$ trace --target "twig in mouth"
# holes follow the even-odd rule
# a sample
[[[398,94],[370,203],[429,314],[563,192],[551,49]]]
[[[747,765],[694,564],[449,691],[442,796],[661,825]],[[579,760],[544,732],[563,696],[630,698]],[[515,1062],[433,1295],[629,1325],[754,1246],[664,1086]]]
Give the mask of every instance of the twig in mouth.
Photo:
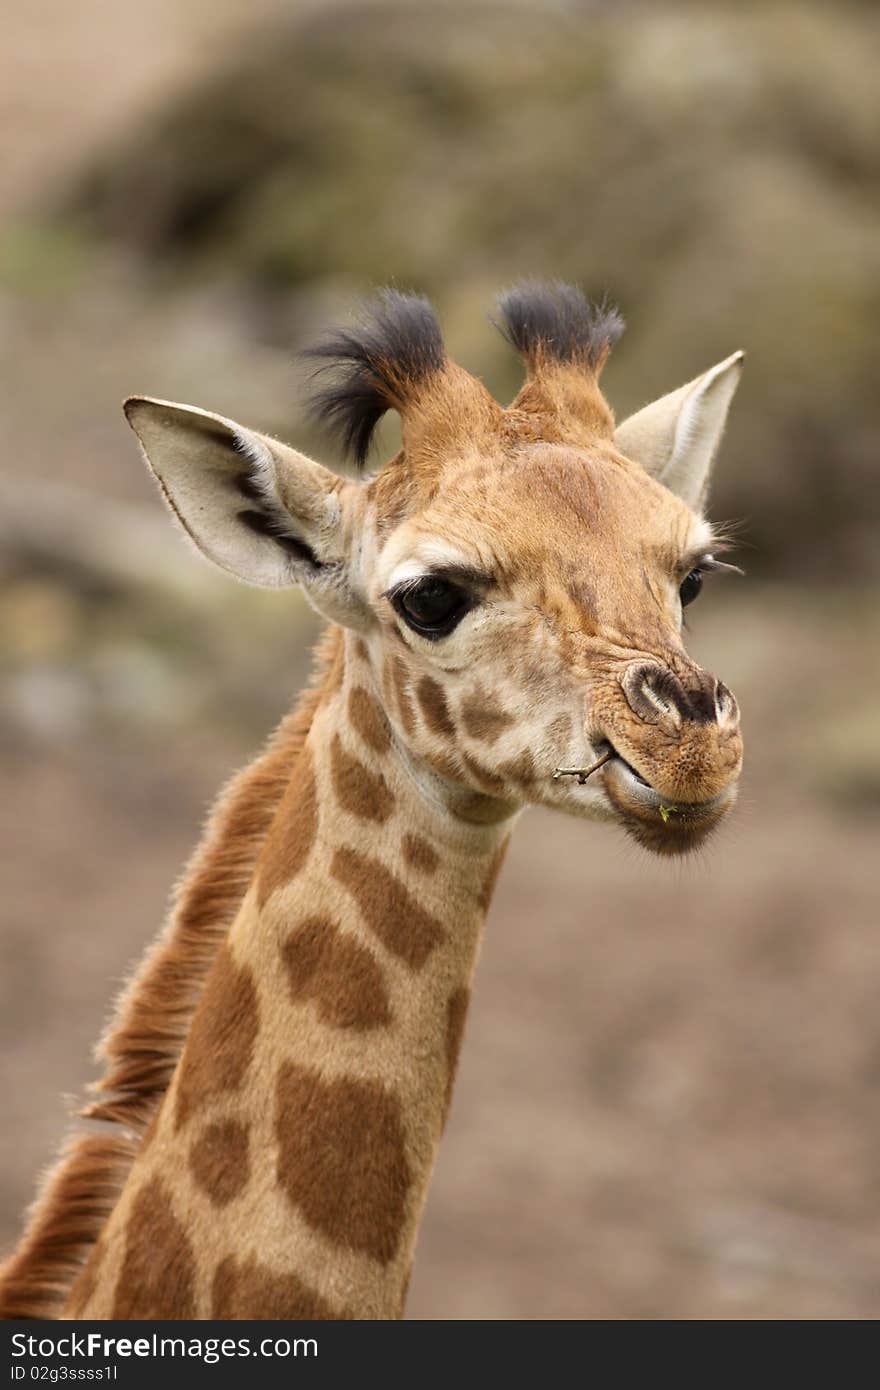
[[[558,767],[553,774],[553,779],[557,780],[563,777],[573,776],[577,778],[579,785],[584,785],[589,777],[616,755],[614,751],[609,749],[597,760],[589,766],[580,768],[564,768]]]

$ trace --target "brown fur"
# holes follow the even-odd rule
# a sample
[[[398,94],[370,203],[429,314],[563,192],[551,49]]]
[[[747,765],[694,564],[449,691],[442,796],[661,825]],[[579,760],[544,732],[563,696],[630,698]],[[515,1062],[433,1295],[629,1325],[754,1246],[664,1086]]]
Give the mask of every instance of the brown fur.
[[[509,841],[505,840],[497,849],[489,866],[478,900],[478,904],[484,911],[488,910],[501,869],[508,849]]]
[[[197,1183],[216,1206],[223,1207],[235,1199],[246,1187],[250,1172],[248,1128],[235,1120],[224,1120],[208,1125],[192,1146],[189,1155],[190,1168]]]
[[[141,1188],[134,1202],[127,1230],[126,1249],[116,1287],[112,1313],[113,1319],[193,1319],[196,1315],[194,1295],[195,1263],[193,1248],[183,1225],[174,1215],[169,1192],[158,1179],[151,1179]]]
[[[540,438],[547,442],[560,442],[589,445],[598,437],[612,435],[614,425],[613,415],[598,385],[597,377],[585,371],[577,364],[538,360],[534,363],[533,372],[512,404],[507,416],[522,437],[537,427]]]
[[[345,1310],[334,1308],[292,1273],[278,1274],[253,1258],[239,1262],[231,1254],[218,1263],[212,1286],[212,1317],[223,1320],[347,1320],[353,1316]]]
[[[547,725],[546,736],[551,749],[563,749],[573,735],[573,720],[566,713],[558,716]]]
[[[380,755],[388,751],[391,744],[391,733],[386,715],[372,695],[361,686],[353,686],[349,696],[348,709],[352,724],[366,744],[376,753]]]
[[[430,844],[423,837],[410,833],[403,835],[402,844],[402,850],[404,859],[408,865],[420,872],[429,875],[433,874],[439,866],[439,857]]]
[[[281,802],[271,829],[260,861],[258,885],[258,905],[262,908],[274,891],[287,885],[303,868],[317,836],[318,820],[318,806],[317,789],[311,753],[307,748],[302,751]]]
[[[442,777],[449,781],[454,783],[460,780],[461,775],[459,758],[430,749],[426,749],[423,756],[428,765]]]
[[[526,784],[535,779],[535,767],[533,755],[529,748],[523,748],[516,757],[508,762],[499,764],[498,770],[502,778],[506,781],[521,785]]]
[[[373,773],[358,759],[345,750],[340,737],[336,734],[331,745],[331,772],[337,800],[342,808],[358,818],[382,823],[387,820],[394,806],[394,798],[381,773]]]
[[[225,944],[220,950],[194,1017],[182,1058],[175,1105],[175,1124],[178,1129],[185,1124],[192,1114],[216,1096],[238,1091],[243,1084],[252,1060],[259,1027],[257,992],[250,969],[237,965]]]
[[[398,712],[405,733],[411,736],[415,728],[415,718],[410,695],[407,667],[401,657],[394,657],[390,663],[391,678],[396,697]]]
[[[168,927],[149,952],[126,992],[100,1050],[106,1064],[105,1076],[96,1084],[98,1098],[83,1111],[85,1117],[111,1121],[134,1134],[78,1136],[68,1141],[35,1204],[20,1244],[0,1270],[0,1318],[57,1317],[123,1188],[143,1134],[148,1129],[179,1061],[204,981],[249,884],[265,836],[329,679],[338,679],[342,666],[341,631],[330,627],[319,645],[316,680],[271,738],[265,753],[236,777],[220,795],[202,841],[182,880]]]
[[[462,702],[461,711],[463,724],[466,732],[470,737],[491,744],[509,727],[515,722],[512,716],[493,703],[491,698],[484,691],[480,690],[467,696]]]
[[[411,1174],[406,1158],[401,1102],[378,1082],[343,1078],[328,1080],[311,1070],[288,1062],[281,1068],[277,1083],[278,1183],[312,1227],[340,1246],[365,1252],[385,1265],[395,1257],[402,1233]]]
[[[485,767],[467,753],[462,753],[463,764],[472,778],[489,793],[498,794],[503,793],[505,786],[503,778]]]
[[[4,1267],[0,1298],[0,1315],[3,1319],[55,1317],[99,1233],[116,1202],[137,1150],[137,1143],[125,1136],[91,1135],[69,1139],[38,1203],[31,1222],[17,1250]]]
[[[426,723],[432,732],[451,738],[456,731],[449,712],[445,694],[441,685],[430,676],[424,676],[419,680],[416,690],[419,705]]]
[[[382,972],[372,954],[352,938],[343,934],[329,921],[317,918],[306,921],[284,943],[283,954],[291,997],[298,1002],[310,998],[315,1000],[320,1014],[328,1023],[339,1028],[365,1030],[385,1025],[391,1021],[391,1008]]]
[[[446,1045],[447,1083],[445,1109],[447,1113],[450,1106],[459,1057],[462,1043],[467,1012],[470,1000],[470,991],[465,987],[459,987],[452,992],[447,1003]]]
[[[446,932],[440,923],[418,903],[396,876],[381,862],[344,847],[335,852],[332,864],[332,873],[353,896],[366,923],[386,948],[414,969],[421,969],[436,946],[446,939]]]
[[[108,1249],[102,1239],[98,1239],[85,1265],[74,1284],[67,1302],[67,1310],[70,1317],[76,1318],[92,1297],[98,1285],[101,1269]]]

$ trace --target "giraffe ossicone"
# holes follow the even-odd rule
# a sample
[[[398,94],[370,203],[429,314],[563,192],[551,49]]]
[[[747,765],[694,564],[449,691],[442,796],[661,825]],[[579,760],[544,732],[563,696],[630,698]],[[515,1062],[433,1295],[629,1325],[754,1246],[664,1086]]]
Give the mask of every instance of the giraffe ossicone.
[[[701,509],[743,358],[735,355],[616,427],[598,375],[623,326],[619,314],[567,285],[522,284],[501,298],[502,328],[527,365],[525,385],[507,408],[448,357],[434,313],[421,297],[384,292],[357,322],[318,345],[315,409],[363,463],[377,419],[391,408],[402,418],[402,451],[369,477],[345,479],[285,444],[206,410],[137,396],[125,411],[167,504],[195,545],[213,562],[248,582],[275,588],[299,585],[328,624],[313,685],[258,758],[224,792],[182,886],[167,929],[135,975],[102,1046],[107,1070],[85,1115],[113,1124],[111,1134],[76,1138],[54,1172],[0,1278],[3,1316],[70,1318],[394,1318],[402,1313],[415,1239],[450,1098],[484,920],[514,821],[529,803],[618,824],[654,853],[674,856],[701,844],[733,807],[743,751],[732,693],[688,656],[681,639],[682,607],[695,598],[722,545]]]

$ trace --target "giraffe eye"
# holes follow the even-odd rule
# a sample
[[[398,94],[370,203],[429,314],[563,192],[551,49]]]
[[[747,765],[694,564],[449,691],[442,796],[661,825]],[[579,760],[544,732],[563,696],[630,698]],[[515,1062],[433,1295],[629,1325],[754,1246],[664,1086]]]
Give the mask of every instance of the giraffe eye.
[[[685,607],[694,601],[701,591],[703,580],[703,571],[698,567],[692,570],[683,581],[679,590],[681,605]]]
[[[467,592],[457,585],[438,576],[430,576],[409,584],[390,596],[398,612],[413,630],[430,640],[436,640],[447,635],[456,627],[473,602]]]

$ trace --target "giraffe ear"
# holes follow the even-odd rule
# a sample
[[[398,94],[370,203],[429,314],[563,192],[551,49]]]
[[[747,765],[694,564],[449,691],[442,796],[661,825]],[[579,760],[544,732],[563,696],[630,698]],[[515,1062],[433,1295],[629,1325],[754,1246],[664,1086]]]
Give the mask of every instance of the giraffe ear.
[[[700,510],[705,502],[712,465],[724,430],[729,406],[739,382],[745,354],[739,351],[677,390],[656,400],[628,418],[615,430],[615,442],[620,450],[696,510]]]
[[[251,584],[276,588],[300,582],[304,566],[318,566],[321,561],[315,546],[324,532],[324,550],[339,510],[337,494],[340,481],[334,474],[283,444],[246,429],[221,416],[194,407],[143,397],[131,397],[123,403],[126,417],[139,440],[146,463],[156,479],[166,502],[197,548],[217,565]]]
[[[350,483],[285,444],[244,428],[225,417],[193,407],[144,397],[130,397],[124,404],[125,414],[138,439],[147,465],[157,480],[164,499],[191,540],[208,559],[247,583],[272,588],[301,584],[315,607],[332,620],[358,626],[362,605],[350,588],[343,536],[342,497]]]

